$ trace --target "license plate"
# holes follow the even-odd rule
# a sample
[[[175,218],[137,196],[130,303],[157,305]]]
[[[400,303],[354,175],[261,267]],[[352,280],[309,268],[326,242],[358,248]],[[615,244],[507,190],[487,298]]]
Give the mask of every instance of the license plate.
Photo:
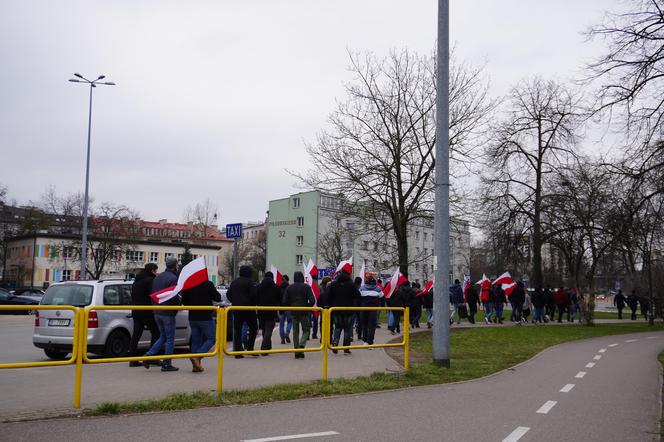
[[[48,325],[51,326],[69,326],[70,322],[70,320],[68,319],[49,319],[48,321]]]

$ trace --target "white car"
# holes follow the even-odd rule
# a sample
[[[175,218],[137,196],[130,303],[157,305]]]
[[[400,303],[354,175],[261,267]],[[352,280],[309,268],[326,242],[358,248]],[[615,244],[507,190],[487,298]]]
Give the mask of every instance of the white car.
[[[72,281],[54,284],[48,288],[40,303],[42,305],[70,305],[79,307],[132,305],[131,294],[132,282],[123,280],[100,280],[96,281]],[[120,357],[128,354],[133,326],[131,311],[127,310],[107,310],[91,311],[88,320],[88,352],[111,357]],[[72,310],[38,310],[35,316],[33,343],[36,347],[43,349],[46,355],[52,359],[65,359],[72,349],[74,326],[73,314]],[[190,341],[190,333],[187,310],[177,312],[175,346],[188,346]],[[146,328],[139,343],[139,348],[145,349],[149,347],[151,335]]]

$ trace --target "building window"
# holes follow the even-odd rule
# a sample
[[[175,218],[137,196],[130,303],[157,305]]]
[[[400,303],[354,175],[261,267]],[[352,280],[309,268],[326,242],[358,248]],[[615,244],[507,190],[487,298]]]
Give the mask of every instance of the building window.
[[[373,262],[373,266],[374,270],[377,270],[378,266],[378,260],[374,260]]]
[[[297,246],[302,246],[304,241],[303,240],[303,236],[296,236],[296,242]]]
[[[158,262],[159,257],[159,253],[157,252],[150,252],[149,257],[151,263],[155,263]]]
[[[416,230],[415,233],[415,239],[419,239],[419,231]]]
[[[292,206],[295,210],[296,209],[300,207],[300,198],[298,197],[292,199]]]
[[[423,237],[424,241],[427,241],[427,236],[428,236],[427,232],[423,232]]]
[[[304,225],[304,217],[297,217],[297,226],[299,227],[303,227]]]
[[[426,248],[424,248],[424,255],[427,256],[428,256],[428,249]]]
[[[374,251],[378,251],[378,242],[373,242],[373,249]]]
[[[298,254],[297,256],[296,254],[296,264],[298,265],[302,265],[303,261],[303,255]]]
[[[64,281],[68,281],[72,279],[72,270],[63,270],[62,273],[62,280]]]
[[[418,264],[420,263],[416,263],[415,266],[415,270],[419,272],[420,265]]]
[[[126,254],[125,259],[128,261],[143,261],[144,259],[144,252],[142,251],[126,251]]]
[[[363,241],[363,245],[362,249],[364,250],[368,250],[368,241]]]
[[[63,258],[65,259],[69,259],[74,257],[75,253],[75,248],[73,247],[64,247],[63,250]]]

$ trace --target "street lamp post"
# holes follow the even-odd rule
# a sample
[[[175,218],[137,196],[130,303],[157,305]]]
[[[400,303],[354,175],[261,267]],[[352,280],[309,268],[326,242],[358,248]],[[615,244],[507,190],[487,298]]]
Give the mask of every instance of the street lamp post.
[[[90,158],[91,117],[92,105],[92,90],[98,85],[107,85],[112,86],[116,84],[112,82],[102,82],[101,80],[105,79],[105,75],[101,75],[95,80],[91,81],[84,77],[79,73],[75,73],[76,79],[69,79],[70,82],[89,84],[89,109],[88,128],[87,143],[86,174],[84,200],[82,225],[81,262],[80,279],[83,280],[87,279],[87,273],[86,269],[87,259],[88,221],[89,178]]]

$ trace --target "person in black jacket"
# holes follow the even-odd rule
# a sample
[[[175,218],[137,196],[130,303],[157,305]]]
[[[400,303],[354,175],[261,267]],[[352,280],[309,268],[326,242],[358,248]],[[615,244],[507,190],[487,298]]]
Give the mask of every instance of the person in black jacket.
[[[617,294],[615,296],[613,302],[614,306],[616,306],[618,311],[618,319],[622,319],[622,312],[624,308],[626,303],[626,299],[624,295],[620,289]]]
[[[427,320],[427,328],[432,328],[433,322],[433,288],[427,293],[422,295],[421,298],[422,304],[426,312]]]
[[[228,300],[235,306],[256,306],[256,286],[251,278],[252,272],[251,267],[245,265],[240,267],[239,272],[240,276],[233,281],[230,286],[227,293]],[[246,350],[253,351],[257,332],[257,320],[256,311],[235,311],[233,314],[233,351],[243,351],[242,336],[242,327],[245,322],[249,329],[249,336]],[[235,355],[236,360],[244,357],[241,355]]]
[[[265,273],[264,278],[257,288],[257,306],[277,306],[281,305],[281,291],[274,281],[274,274],[269,271]],[[277,315],[277,311],[258,311],[259,328],[262,332],[263,339],[261,345],[261,350],[272,350],[272,334],[275,326]],[[269,354],[263,354],[264,357]]]
[[[153,312],[148,310],[133,310],[131,315],[133,319],[133,330],[130,345],[130,356],[139,356],[137,347],[146,326],[149,330],[151,335],[151,347],[156,342],[159,337],[159,331],[155,321]],[[158,266],[153,263],[146,263],[144,269],[138,273],[132,287],[131,296],[133,305],[151,305],[152,282],[156,275]],[[136,367],[144,365],[137,361],[133,361],[128,363],[130,367]]]
[[[156,310],[154,314],[160,335],[158,339],[144,355],[150,356],[155,355],[164,347],[165,355],[172,355],[174,350],[174,346],[177,310]],[[165,260],[166,267],[165,271],[157,275],[152,282],[152,293],[154,293],[177,285],[178,278],[177,273],[177,258],[170,257]],[[162,360],[162,366],[161,371],[168,372],[180,370],[177,367],[173,366],[170,358]],[[181,299],[179,293],[166,301],[161,303],[162,306],[177,305],[181,305]],[[151,365],[149,361],[144,361],[143,364],[146,369]],[[152,300],[153,305],[159,302]]]
[[[531,301],[534,308],[534,314],[532,322],[535,324],[543,322],[544,312],[544,308],[546,304],[546,300],[543,292],[542,291],[541,287],[536,287],[532,295]]]
[[[409,281],[406,281],[394,292],[388,300],[388,307],[409,307],[411,298],[415,296],[412,289]],[[393,311],[393,322],[390,331],[393,335],[401,332],[400,327],[400,322],[403,311]],[[408,326],[406,323],[406,318],[404,318],[404,327]]]
[[[304,277],[303,273],[298,271],[293,274],[294,283],[288,286],[282,300],[283,307],[313,307],[315,303],[315,299],[311,287],[304,282]],[[293,323],[293,345],[295,349],[304,348],[308,339],[309,339],[311,326],[310,315],[309,311],[293,311],[290,313]],[[295,352],[295,359],[301,359],[305,357],[304,352]],[[300,328],[303,334],[300,337]]]
[[[478,310],[479,296],[477,289],[475,285],[471,285],[467,290],[466,297],[466,301],[468,305],[469,312],[468,321],[475,325],[475,316]]]
[[[412,328],[421,328],[419,323],[422,313],[422,298],[417,296],[417,293],[419,293],[421,288],[419,283],[413,281],[412,286],[414,295],[411,299],[409,317],[410,315],[409,321]]]
[[[279,331],[281,340],[281,344],[291,343],[290,336],[292,325],[292,316],[282,311],[278,311],[279,325]],[[281,294],[281,299],[285,295],[285,291],[289,285],[289,276],[284,274],[282,277],[283,278],[282,282],[280,286]]]
[[[494,294],[494,310],[496,314],[494,318],[494,323],[497,319],[498,323],[503,324],[503,312],[504,306],[507,302],[506,296],[504,291],[501,286],[497,285],[496,284]]]
[[[632,290],[632,292],[627,298],[627,305],[630,307],[631,311],[631,320],[636,320],[637,318],[638,297],[636,293],[636,290]]]
[[[215,312],[206,310],[190,310],[188,314],[191,333],[191,353],[207,353],[215,345]],[[211,281],[208,280],[196,286],[181,292],[183,305],[192,306],[212,306],[215,301],[220,302],[222,297]],[[202,372],[201,357],[189,358],[193,366],[192,372]]]
[[[522,324],[523,307],[525,300],[525,290],[524,285],[522,281],[518,281],[511,294],[510,299],[514,307],[514,320],[518,326]]]
[[[336,279],[328,285],[328,301],[330,307],[350,307],[357,306],[360,301],[360,293],[353,281],[348,273],[342,270]],[[352,338],[354,312],[350,311],[340,311],[333,314],[332,319],[334,322],[334,329],[332,342],[333,346],[338,346],[342,329],[344,333],[343,346],[349,346]],[[344,353],[349,354],[351,350],[345,349]],[[332,353],[338,353],[334,349]]]

